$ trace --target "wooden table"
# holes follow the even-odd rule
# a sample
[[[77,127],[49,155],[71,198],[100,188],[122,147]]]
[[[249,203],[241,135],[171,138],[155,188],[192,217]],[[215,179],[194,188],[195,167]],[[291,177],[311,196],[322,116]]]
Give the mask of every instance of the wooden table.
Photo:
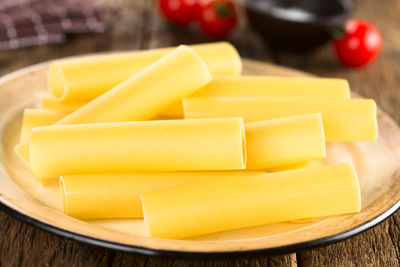
[[[198,260],[148,257],[138,254],[129,254],[82,244],[43,231],[21,222],[0,211],[0,266],[118,266],[122,265],[147,266],[237,266],[241,265],[260,266],[276,265],[291,266],[323,266],[327,265],[346,266],[400,266],[400,211],[381,224],[359,235],[345,241],[321,248],[284,255],[231,259],[206,259]],[[382,32],[384,40],[384,48],[379,59],[373,65],[359,69],[348,69],[341,66],[335,58],[329,44],[311,53],[300,55],[270,51],[258,34],[248,27],[243,18],[239,28],[229,39],[237,48],[242,56],[296,68],[322,76],[343,77],[349,80],[353,90],[372,98],[400,124],[400,18],[400,0],[377,1],[373,0],[355,1],[355,17],[365,18],[374,22]],[[121,7],[119,15],[113,17],[111,29],[107,34],[99,35],[71,36],[66,44],[57,46],[45,46],[5,52],[0,52],[0,76],[28,65],[56,58],[79,54],[102,51],[140,49],[209,41],[194,29],[180,29],[168,27],[157,13],[152,0],[115,0],[109,1]]]

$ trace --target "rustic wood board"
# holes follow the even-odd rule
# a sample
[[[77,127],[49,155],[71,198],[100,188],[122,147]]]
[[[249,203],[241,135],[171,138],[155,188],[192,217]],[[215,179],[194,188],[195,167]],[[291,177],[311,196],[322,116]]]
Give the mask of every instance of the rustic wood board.
[[[61,230],[62,235],[67,231],[76,239],[93,244],[124,250],[142,252],[148,254],[178,254],[182,253],[197,254],[265,252],[286,252],[328,243],[348,237],[375,224],[392,213],[400,203],[400,177],[398,171],[400,167],[400,129],[384,112],[378,111],[378,117],[380,136],[376,142],[330,143],[327,147],[329,162],[349,161],[353,164],[359,175],[362,191],[363,208],[362,213],[324,218],[302,223],[283,223],[236,230],[208,235],[186,240],[171,240],[150,238],[145,228],[142,220],[94,220],[85,222],[66,216],[62,213],[57,181],[45,186],[39,184],[12,151],[18,139],[22,111],[24,107],[37,105],[40,95],[46,92],[46,75],[47,63],[18,71],[3,78],[0,83],[0,132],[3,136],[0,172],[0,201],[6,206],[29,218],[33,218],[38,226],[53,232]],[[268,64],[245,60],[244,73],[253,74],[288,76],[303,76],[308,74]]]

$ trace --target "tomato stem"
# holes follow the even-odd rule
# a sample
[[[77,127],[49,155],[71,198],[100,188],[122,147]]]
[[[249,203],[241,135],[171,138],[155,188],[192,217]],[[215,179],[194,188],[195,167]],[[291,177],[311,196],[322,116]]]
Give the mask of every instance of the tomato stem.
[[[229,17],[231,14],[229,6],[228,6],[224,3],[218,3],[218,2],[214,4],[214,8],[215,8],[217,14],[221,17]]]
[[[334,25],[328,28],[328,31],[333,38],[334,39],[338,40],[343,38],[346,34],[346,32],[345,25],[343,24],[336,24],[338,25]]]

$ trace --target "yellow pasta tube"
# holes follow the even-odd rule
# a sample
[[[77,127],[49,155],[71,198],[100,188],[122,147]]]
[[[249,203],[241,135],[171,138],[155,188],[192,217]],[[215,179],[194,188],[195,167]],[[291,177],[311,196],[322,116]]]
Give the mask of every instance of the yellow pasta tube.
[[[296,77],[251,76],[219,76],[214,78],[211,82],[191,95],[190,97],[278,97],[301,98],[315,98],[350,99],[350,91],[348,82],[344,79],[332,78]],[[164,117],[175,118],[183,117],[183,112],[182,101],[178,101],[164,110],[160,115]]]
[[[86,104],[88,103],[86,102],[66,102],[64,101],[62,102],[51,96],[42,96],[41,101],[41,108],[44,109],[53,110],[63,112],[67,114],[72,112]]]
[[[73,58],[55,62],[50,65],[48,75],[48,86],[53,96],[59,100],[81,102],[88,101],[102,94],[155,62],[173,50],[175,48],[163,48],[153,50],[116,53],[107,55],[91,56]],[[213,75],[239,75],[241,71],[242,65],[240,57],[236,50],[231,44],[224,42],[217,43],[196,45],[190,46],[203,60]],[[168,73],[172,73],[184,67],[179,62],[175,65],[171,65]]]
[[[326,141],[371,141],[377,139],[377,133],[376,106],[375,101],[371,99],[352,99],[348,100],[332,99],[312,99],[266,98],[188,98],[183,100],[185,114],[185,118],[207,118],[230,117],[237,117],[242,116],[246,122],[251,122],[304,114],[315,113],[321,113],[323,120]]]
[[[246,124],[247,165],[246,168],[250,170],[260,170],[292,165],[312,160],[326,158],[324,134],[322,119],[320,114],[308,114],[296,116],[250,123]]]
[[[145,193],[141,195],[143,205],[145,221],[152,237],[179,239],[216,232],[292,220],[359,212],[361,207],[360,193],[358,180],[354,171],[350,164],[343,163],[281,172],[270,173],[248,177],[236,177],[213,182],[185,186],[164,190]]]
[[[50,125],[64,117],[66,114],[62,112],[52,110],[40,109],[31,109],[29,108],[24,110],[21,130],[20,141],[23,142],[27,141],[31,129],[36,127]]]
[[[57,178],[61,175],[93,173],[116,173],[146,171],[237,170],[245,168],[246,159],[244,125],[242,118],[229,118],[225,119],[183,120],[132,122],[65,125],[47,126],[35,128],[31,131],[29,146],[29,153],[30,165],[34,175],[41,181]]]
[[[192,93],[209,82],[211,80],[211,76],[206,66],[200,57],[191,49],[186,46],[180,46],[146,68],[141,72],[125,81],[62,119],[56,124],[71,124],[101,122],[120,122],[125,121],[148,120],[155,116],[164,108],[175,101]]]
[[[142,206],[139,194],[152,191],[172,188],[180,186],[209,182],[232,177],[247,177],[264,173],[262,172],[240,171],[221,171],[219,172],[171,172],[139,173],[89,174],[63,175],[60,179],[60,186],[63,202],[64,213],[70,216],[84,219],[103,218],[138,218],[143,217]]]

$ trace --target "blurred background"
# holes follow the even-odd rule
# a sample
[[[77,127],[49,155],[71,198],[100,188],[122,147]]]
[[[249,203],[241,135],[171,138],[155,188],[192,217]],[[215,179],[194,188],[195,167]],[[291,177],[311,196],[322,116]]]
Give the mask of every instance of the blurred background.
[[[389,98],[381,99],[379,92],[390,86],[390,82],[398,81],[400,54],[400,21],[397,17],[400,13],[400,1],[396,0],[379,1],[369,0],[181,0],[0,0],[0,76],[25,66],[57,58],[88,53],[142,49],[225,40],[231,42],[238,50],[242,57],[273,63],[308,71],[317,75],[348,78],[354,90],[376,99],[381,106],[390,106],[383,102],[391,99],[400,102],[400,94],[393,95]],[[378,82],[368,82],[369,87],[362,87],[366,82],[366,77],[373,78]]]
[[[335,71],[343,65],[363,66],[372,62],[378,55],[382,41],[378,40],[381,32],[384,38],[386,51],[390,49],[391,41],[398,32],[399,21],[397,17],[400,11],[398,1],[392,0],[381,2],[370,0],[327,0],[323,1],[315,0],[123,0],[91,0],[87,1],[69,0],[1,0],[0,8],[0,74],[19,68],[25,65],[55,58],[79,54],[119,50],[143,49],[166,46],[226,40],[234,44],[243,57],[278,63],[307,70],[317,66],[322,69]],[[346,22],[352,18],[357,19],[352,34]],[[351,51],[356,42],[359,42],[361,56]],[[358,58],[361,62],[346,62],[346,58]],[[335,44],[334,38],[343,40],[341,44]],[[368,38],[368,30],[375,36]],[[366,26],[361,23],[365,20],[369,21]]]

